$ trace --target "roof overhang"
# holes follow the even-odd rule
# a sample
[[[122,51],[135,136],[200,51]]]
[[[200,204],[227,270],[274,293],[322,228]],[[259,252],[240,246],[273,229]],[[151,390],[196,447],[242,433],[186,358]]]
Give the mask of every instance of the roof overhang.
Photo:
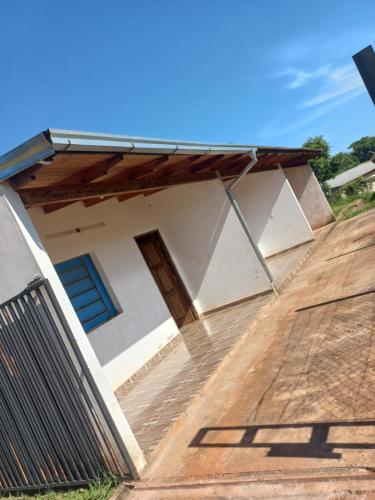
[[[87,207],[116,195],[121,201],[140,194],[150,194],[173,185],[215,179],[215,170],[219,170],[224,178],[231,178],[236,175],[249,163],[251,150],[257,149],[258,162],[252,172],[274,169],[279,165],[283,167],[301,166],[320,152],[305,148],[288,148],[230,144],[213,144],[183,141],[174,141],[52,129],[41,133],[4,155],[0,157],[0,182],[8,180],[19,193],[27,207],[42,206],[49,212],[76,201],[83,201]]]
[[[55,150],[46,133],[42,132],[0,157],[0,182],[1,182],[31,167],[37,163],[55,154]]]

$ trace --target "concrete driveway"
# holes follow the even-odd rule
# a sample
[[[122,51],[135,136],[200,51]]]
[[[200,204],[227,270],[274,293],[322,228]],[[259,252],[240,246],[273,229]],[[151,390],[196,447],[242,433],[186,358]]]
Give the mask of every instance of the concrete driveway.
[[[306,471],[349,470],[372,475],[375,460],[375,210],[351,220],[337,224],[278,299],[263,313],[247,342],[227,364],[183,422],[158,453],[143,476],[149,480],[185,479],[232,474],[277,472],[291,475]]]

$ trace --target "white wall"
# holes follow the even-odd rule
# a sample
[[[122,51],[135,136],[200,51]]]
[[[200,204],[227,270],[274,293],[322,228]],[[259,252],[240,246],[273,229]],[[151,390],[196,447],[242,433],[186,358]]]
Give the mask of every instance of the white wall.
[[[4,193],[1,185],[0,188],[0,226],[1,230],[0,247],[0,303],[4,302],[19,293],[33,280],[37,277],[41,277],[41,272],[37,262],[33,255],[29,245],[22,233],[15,223],[15,216],[11,208],[7,195],[12,197],[12,192]],[[13,202],[16,203],[17,199],[14,192],[14,198]],[[35,244],[41,246],[41,244],[37,239]],[[19,201],[20,207],[22,208],[21,202]]]
[[[141,196],[119,203],[115,198],[86,209],[80,202],[47,215],[39,208],[29,210],[31,217],[53,262],[56,263],[86,253],[91,254],[106,282],[110,284],[109,290],[120,310],[120,314],[87,335],[113,388],[118,387],[179,332],[134,240],[135,236],[158,229],[162,236],[199,314],[268,289],[269,283],[263,270],[248,242],[219,182],[215,181],[175,187],[148,197]],[[101,223],[105,225],[86,231],[57,235],[56,233]]]
[[[269,283],[259,261],[249,243],[241,225],[229,202],[219,181],[216,180],[192,185],[183,185],[158,193],[150,198],[150,203],[158,219],[162,234],[191,297],[198,313],[202,313],[269,289]]]
[[[119,315],[89,333],[88,337],[98,357],[113,388],[118,387],[178,333],[178,329],[167,308],[134,240],[134,236],[157,229],[157,224],[143,197],[138,197],[121,204],[115,199],[87,208],[80,203],[76,203],[56,212],[46,215],[39,209],[32,209],[30,213],[35,225],[40,233],[52,261],[56,263],[87,253],[92,256],[106,283],[110,285],[108,289],[120,311]],[[104,222],[104,227],[60,237],[49,239],[50,235],[57,232],[91,225]]]
[[[308,165],[297,167],[292,167],[284,169],[285,174],[302,208],[307,219],[311,225],[312,229],[316,229],[325,225],[335,220],[333,213],[327,200],[310,166]]]
[[[234,188],[235,195],[252,234],[262,253],[266,257],[313,239],[314,235],[308,222],[282,169],[249,174],[243,178],[239,184]]]

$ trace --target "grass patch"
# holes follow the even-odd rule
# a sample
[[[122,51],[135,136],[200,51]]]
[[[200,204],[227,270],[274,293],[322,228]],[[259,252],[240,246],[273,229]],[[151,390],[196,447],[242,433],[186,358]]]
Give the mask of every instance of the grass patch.
[[[33,495],[24,495],[26,494],[4,496],[0,497],[2,499],[33,500],[108,500],[113,494],[119,483],[116,478],[106,477],[93,483],[86,488],[73,489],[67,490],[46,491]]]
[[[375,192],[364,192],[349,197],[341,198],[331,202],[331,207],[336,217],[340,216],[340,220],[345,220],[367,211],[375,207]],[[353,206],[351,210],[350,208],[351,204],[352,205],[361,200],[364,206],[360,207]]]

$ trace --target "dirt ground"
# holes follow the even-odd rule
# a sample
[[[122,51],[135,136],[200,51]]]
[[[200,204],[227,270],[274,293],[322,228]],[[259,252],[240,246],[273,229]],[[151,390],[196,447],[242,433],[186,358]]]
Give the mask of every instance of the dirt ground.
[[[147,480],[188,479],[224,474],[257,473],[271,471],[287,471],[341,469],[347,467],[361,468],[368,472],[375,468],[375,322],[375,210],[356,218],[337,224],[326,239],[316,250],[288,287],[266,312],[242,350],[230,361],[180,427],[159,452],[144,474]]]

